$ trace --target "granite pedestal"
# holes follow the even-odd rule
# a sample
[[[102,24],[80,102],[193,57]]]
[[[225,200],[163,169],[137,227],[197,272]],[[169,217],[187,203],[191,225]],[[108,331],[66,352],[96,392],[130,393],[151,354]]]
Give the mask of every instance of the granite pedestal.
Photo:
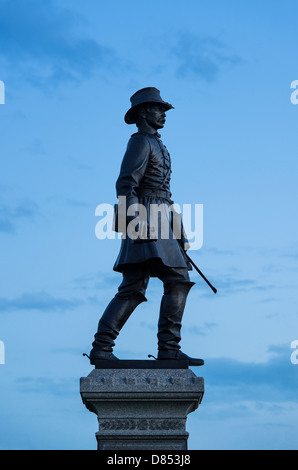
[[[81,396],[86,408],[97,415],[99,426],[99,430],[96,435],[98,450],[146,450],[150,451],[167,450],[187,450],[188,433],[186,429],[187,415],[197,409],[202,400],[204,392],[204,379],[198,377],[188,368],[187,363],[172,361],[140,361],[138,366],[138,361],[125,361],[126,364],[119,364],[123,361],[117,361],[116,368],[108,368],[106,360],[104,368],[98,366],[85,378],[81,378],[80,387]],[[123,365],[130,368],[122,368]]]

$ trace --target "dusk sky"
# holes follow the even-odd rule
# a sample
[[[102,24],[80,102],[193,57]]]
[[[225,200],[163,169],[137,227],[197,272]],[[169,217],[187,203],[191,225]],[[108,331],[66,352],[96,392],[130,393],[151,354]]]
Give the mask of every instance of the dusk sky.
[[[296,0],[153,0],[149,3],[132,0],[0,0],[0,79],[5,85],[5,104],[0,104],[0,248],[1,256],[0,289],[0,341],[6,353],[0,357],[0,449],[96,449],[97,419],[83,405],[79,391],[79,380],[93,370],[82,354],[90,351],[99,318],[121,282],[121,275],[112,271],[121,240],[99,240],[95,235],[97,205],[116,203],[115,183],[128,139],[137,129],[124,123],[124,115],[130,106],[129,98],[138,88],[157,86],[163,99],[173,104],[161,134],[173,160],[172,194],[177,204],[204,204],[203,247],[188,253],[219,291],[216,297],[194,270],[189,275],[196,284],[189,296],[183,321],[182,348],[187,354],[205,359],[205,367],[191,369],[205,380],[205,394],[200,409],[188,416],[189,449],[298,449],[298,365],[292,343],[298,339],[297,300],[298,107],[291,98],[291,83],[298,79],[298,5]],[[120,359],[144,359],[157,352],[157,322],[162,289],[161,281],[152,278],[146,295],[148,302],[139,306],[122,330],[114,352]]]

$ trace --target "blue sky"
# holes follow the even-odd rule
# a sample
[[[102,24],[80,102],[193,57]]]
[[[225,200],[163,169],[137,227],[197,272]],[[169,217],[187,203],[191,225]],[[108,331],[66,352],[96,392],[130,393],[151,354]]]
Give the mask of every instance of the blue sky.
[[[95,209],[99,203],[115,203],[115,182],[128,139],[136,128],[125,125],[123,117],[130,105],[129,97],[143,86],[156,86],[175,109],[170,111],[162,137],[172,156],[173,171],[172,190],[176,203],[204,204],[204,243],[201,250],[189,253],[220,292],[215,296],[193,271],[190,276],[197,284],[191,291],[184,319],[182,346],[186,353],[205,358],[205,368],[193,370],[205,378],[206,392],[200,409],[188,417],[189,449],[298,449],[297,365],[291,364],[291,343],[298,339],[297,316],[297,136],[298,106],[291,104],[291,82],[298,80],[297,53],[297,1],[213,0],[152,0],[149,6],[137,1],[53,0],[0,0],[0,79],[5,83],[5,104],[0,106],[1,138],[0,207],[0,340],[5,344],[5,365],[0,364],[1,449],[95,449],[96,418],[84,408],[79,393],[79,378],[92,371],[82,352],[88,352],[101,313],[117,289],[121,276],[111,270],[119,249],[119,240],[98,240],[95,236]],[[119,335],[115,352],[120,358],[143,359],[156,352],[156,329],[162,285],[152,278],[147,293],[148,303],[141,305]]]

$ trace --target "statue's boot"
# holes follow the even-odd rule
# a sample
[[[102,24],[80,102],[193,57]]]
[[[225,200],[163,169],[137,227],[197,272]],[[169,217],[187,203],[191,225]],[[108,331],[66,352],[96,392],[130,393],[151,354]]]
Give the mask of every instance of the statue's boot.
[[[120,331],[132,313],[138,305],[146,300],[145,296],[139,292],[135,292],[129,295],[121,295],[117,294],[115,296],[107,307],[99,322],[97,332],[94,337],[95,339],[91,346],[93,346],[89,356],[91,360],[95,359],[106,360],[118,360],[118,358],[113,355],[113,348],[115,345],[115,341]]]
[[[190,366],[200,366],[204,365],[204,360],[190,357],[183,353],[180,349],[182,319],[188,294],[190,290],[195,283],[184,281],[168,284],[165,288],[164,294],[161,303],[160,313],[158,327],[158,360],[176,360],[187,361]]]

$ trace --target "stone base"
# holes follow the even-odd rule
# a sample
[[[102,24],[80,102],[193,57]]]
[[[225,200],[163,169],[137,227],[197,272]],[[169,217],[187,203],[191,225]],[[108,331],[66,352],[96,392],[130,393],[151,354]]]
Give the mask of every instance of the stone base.
[[[81,378],[80,392],[83,402],[88,410],[97,414],[99,425],[99,430],[96,435],[99,450],[187,450],[188,434],[186,430],[187,415],[197,409],[203,397],[204,391],[204,378],[198,378],[190,369],[95,369],[85,378]]]
[[[156,451],[154,452],[167,450],[180,451],[187,450],[187,439],[176,438],[172,436],[169,440],[169,438],[159,438],[157,440],[151,436],[145,436],[141,439],[136,437],[127,438],[125,439],[121,436],[115,436],[114,440],[112,439],[107,439],[100,436],[96,435],[98,444],[97,449],[102,450],[109,451],[107,450],[120,451],[132,450],[137,451],[139,450]]]

